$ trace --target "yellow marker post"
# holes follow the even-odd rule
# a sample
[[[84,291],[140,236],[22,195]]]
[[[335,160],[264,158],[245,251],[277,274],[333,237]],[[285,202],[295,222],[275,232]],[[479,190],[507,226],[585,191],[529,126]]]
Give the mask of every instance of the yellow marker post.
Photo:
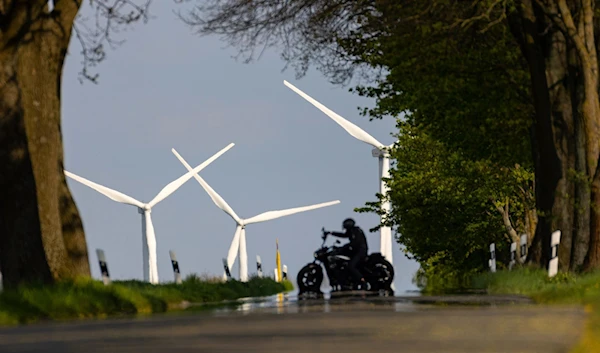
[[[278,246],[278,239],[276,239],[276,262],[278,278],[277,279],[278,282],[282,282],[282,272],[281,263],[280,254]]]

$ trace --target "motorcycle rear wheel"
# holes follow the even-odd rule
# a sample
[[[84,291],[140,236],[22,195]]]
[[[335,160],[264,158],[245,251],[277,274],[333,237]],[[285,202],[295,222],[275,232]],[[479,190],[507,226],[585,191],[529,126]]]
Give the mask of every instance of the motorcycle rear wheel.
[[[313,263],[309,263],[302,268],[299,272],[297,276],[297,284],[299,288],[299,292],[300,294],[308,292],[316,293],[320,292],[320,288],[323,280],[323,272],[321,266]]]
[[[381,259],[371,264],[372,277],[369,279],[370,289],[375,291],[380,290],[391,290],[391,285],[394,279],[394,269],[390,262],[384,259]]]

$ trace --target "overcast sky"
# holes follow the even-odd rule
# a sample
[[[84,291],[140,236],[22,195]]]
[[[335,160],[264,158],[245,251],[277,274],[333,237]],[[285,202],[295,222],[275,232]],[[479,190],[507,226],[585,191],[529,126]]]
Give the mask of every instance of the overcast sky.
[[[347,88],[332,85],[316,70],[296,82],[293,70],[280,71],[285,66],[276,50],[267,51],[259,61],[247,65],[232,58],[236,52],[217,37],[198,37],[171,12],[175,6],[171,1],[153,2],[151,10],[156,18],[120,36],[128,41],[115,51],[109,51],[108,59],[96,69],[101,73],[99,84],[79,83],[77,75],[81,68],[80,48],[72,42],[63,77],[63,132],[65,152],[65,169],[95,182],[117,190],[147,203],[167,184],[185,173],[186,169],[170,151],[173,147],[194,167],[233,141],[236,145],[201,172],[202,176],[230,205],[240,217],[247,218],[266,211],[307,205],[340,199],[340,204],[246,227],[249,273],[256,273],[255,257],[261,255],[264,270],[271,274],[275,265],[275,239],[279,238],[282,260],[293,280],[301,267],[313,259],[312,253],[321,245],[320,228],[340,230],[343,219],[353,217],[366,233],[370,252],[379,251],[379,234],[367,231],[379,222],[376,214],[356,214],[352,210],[374,200],[378,187],[378,160],[370,155],[372,147],[353,138],[328,117],[283,84],[287,80],[336,112],[364,129],[386,145],[394,142],[395,123],[393,119],[371,121],[359,115],[357,107],[372,106],[372,101],[347,92]],[[222,275],[222,258],[226,257],[236,226],[235,222],[215,205],[197,182],[191,178],[185,185],[154,207],[152,214],[157,240],[160,281],[174,280],[168,250],[176,251],[183,277],[192,273]],[[104,249],[112,279],[142,279],[142,249],[141,216],[135,207],[118,203],[72,180],[68,181],[84,223],[93,277],[100,277],[95,248]],[[410,281],[419,264],[406,258],[394,242],[395,285],[398,291],[416,289]],[[232,274],[238,276],[237,259]]]

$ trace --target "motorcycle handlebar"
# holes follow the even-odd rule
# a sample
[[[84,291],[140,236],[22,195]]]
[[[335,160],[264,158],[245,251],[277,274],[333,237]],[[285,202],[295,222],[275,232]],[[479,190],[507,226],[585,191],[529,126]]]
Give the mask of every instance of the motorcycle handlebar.
[[[322,227],[322,235],[321,237],[323,240],[324,243],[327,237],[328,233],[325,229],[326,228]]]

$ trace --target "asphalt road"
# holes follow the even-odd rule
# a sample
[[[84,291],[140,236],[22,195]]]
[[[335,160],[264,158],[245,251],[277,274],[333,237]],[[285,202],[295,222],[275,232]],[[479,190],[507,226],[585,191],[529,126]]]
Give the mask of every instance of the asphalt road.
[[[526,300],[516,298],[512,304],[503,304],[506,300],[492,300],[493,305],[479,306],[414,304],[401,298],[369,299],[345,299],[273,302],[246,304],[239,308],[196,313],[163,315],[146,318],[102,320],[71,323],[46,323],[0,330],[0,352],[92,353],[151,352],[171,353],[206,352],[222,353],[229,352],[259,353],[272,352],[285,353],[308,352],[413,352],[487,352],[534,353],[567,352],[577,340],[583,329],[585,314],[580,307],[548,307],[525,304]]]

